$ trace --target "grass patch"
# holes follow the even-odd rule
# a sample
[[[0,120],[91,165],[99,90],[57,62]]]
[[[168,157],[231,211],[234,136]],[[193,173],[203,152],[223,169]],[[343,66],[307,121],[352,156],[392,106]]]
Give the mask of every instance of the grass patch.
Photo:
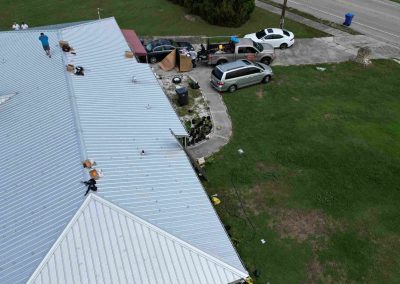
[[[359,35],[362,34],[346,26],[327,20],[316,17],[313,15],[299,10],[291,7],[287,7],[286,10],[293,13],[316,22],[326,25],[331,27],[348,33],[354,35]],[[271,0],[259,0],[261,1],[276,7],[281,8],[284,6]],[[391,0],[394,1],[399,1],[400,3],[400,0]],[[285,26],[287,20],[285,18]]]
[[[252,15],[250,20],[240,28],[229,28],[210,25],[197,16],[188,16],[183,8],[165,0],[148,0],[144,1],[134,0],[130,1],[122,0],[107,1],[101,0],[74,1],[72,0],[56,0],[52,1],[38,0],[14,2],[7,0],[0,0],[0,27],[5,30],[9,30],[14,21],[20,22],[24,21],[33,26],[37,26],[69,22],[93,19],[97,19],[97,7],[104,9],[101,13],[102,17],[106,17],[115,16],[121,28],[134,28],[140,36],[163,35],[240,35],[253,32],[259,29],[269,26],[277,26],[279,22],[279,16],[261,9],[257,8]],[[291,21],[287,21],[287,27],[295,33],[297,38],[306,37],[317,37],[326,36],[327,34],[298,23]]]
[[[400,220],[398,210],[400,198],[400,143],[400,87],[397,82],[400,75],[400,66],[392,61],[378,60],[366,68],[351,62],[321,66],[328,68],[323,73],[310,66],[274,67],[275,79],[264,87],[260,96],[260,85],[247,88],[223,96],[233,123],[233,137],[229,144],[211,158],[207,166],[207,176],[209,180],[205,185],[210,194],[219,193],[223,202],[217,209],[224,223],[232,226],[231,235],[239,240],[238,251],[250,270],[257,268],[261,273],[258,283],[380,282],[391,283],[399,282],[400,258],[398,253],[400,245]],[[268,242],[264,246],[259,240],[263,238]],[[289,262],[289,267],[284,267],[283,261]],[[240,155],[237,149],[243,149],[244,153]]]

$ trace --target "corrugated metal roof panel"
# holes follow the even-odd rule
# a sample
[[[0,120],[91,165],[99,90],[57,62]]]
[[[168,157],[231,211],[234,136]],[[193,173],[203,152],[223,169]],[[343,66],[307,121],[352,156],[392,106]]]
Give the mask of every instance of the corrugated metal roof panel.
[[[77,106],[82,135],[88,157],[94,159],[103,171],[104,177],[98,182],[99,194],[127,210],[207,252],[244,271],[242,264],[190,163],[185,153],[170,132],[170,128],[178,135],[186,135],[185,130],[156,79],[149,65],[138,63],[132,58],[126,58],[124,54],[129,48],[114,18],[111,18],[62,30],[62,37],[76,49],[77,56],[70,55],[66,60],[76,65],[83,66],[87,71],[84,76],[70,75]],[[136,82],[131,82],[134,76]],[[145,154],[141,155],[143,149]]]
[[[98,183],[98,194],[140,217],[244,272],[242,265],[184,152],[170,132],[170,128],[178,135],[187,135],[185,130],[177,117],[148,65],[140,64],[133,59],[125,58],[124,52],[129,49],[115,20],[111,18],[47,33],[52,49],[52,59],[46,57],[38,39],[39,33],[33,30],[0,33],[2,52],[0,56],[0,96],[18,93],[0,105],[0,175],[2,179],[0,186],[0,283],[23,283],[29,277],[83,201],[84,186],[79,183],[85,176],[80,164],[83,158],[94,158],[105,175]],[[68,63],[84,66],[86,76],[76,76],[66,72],[64,66]],[[76,56],[63,54],[57,43],[61,39],[69,41],[76,51]],[[48,262],[55,267],[58,261]]]
[[[66,79],[60,50],[53,47],[58,41],[58,32],[48,32],[53,54],[51,60],[47,57],[38,39],[39,33],[20,31],[0,33],[1,50],[0,55],[0,95],[17,94],[0,104],[0,283],[24,283],[29,277],[51,247],[83,201],[83,187],[79,182],[83,177],[80,163],[81,159],[77,133],[74,121],[74,114],[71,107],[70,92]]]
[[[200,250],[119,207],[94,194],[90,194],[46,257],[28,282],[33,284],[58,283],[129,283],[152,284],[157,283],[226,284],[246,277],[248,275]]]

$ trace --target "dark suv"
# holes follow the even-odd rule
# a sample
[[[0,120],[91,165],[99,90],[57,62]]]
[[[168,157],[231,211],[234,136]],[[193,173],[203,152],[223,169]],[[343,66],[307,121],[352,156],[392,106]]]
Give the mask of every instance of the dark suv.
[[[165,58],[172,50],[177,49],[181,49],[185,48],[189,51],[194,51],[194,49],[190,42],[177,42],[173,40],[167,39],[157,39],[146,44],[145,46],[146,52],[147,50],[148,58],[150,63],[155,63]]]

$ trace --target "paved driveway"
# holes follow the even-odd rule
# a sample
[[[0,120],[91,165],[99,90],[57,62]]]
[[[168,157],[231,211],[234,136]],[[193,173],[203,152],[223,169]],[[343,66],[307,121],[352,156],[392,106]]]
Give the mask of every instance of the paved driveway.
[[[359,48],[362,47],[370,47],[372,53],[370,57],[375,59],[382,58],[389,58],[400,57],[400,49],[378,40],[361,35],[354,36],[350,35],[348,36],[341,36],[320,38],[308,39],[298,39],[293,47],[285,50],[276,50],[277,59],[272,63],[275,65],[298,65],[307,64],[330,63],[346,61],[355,57]]]

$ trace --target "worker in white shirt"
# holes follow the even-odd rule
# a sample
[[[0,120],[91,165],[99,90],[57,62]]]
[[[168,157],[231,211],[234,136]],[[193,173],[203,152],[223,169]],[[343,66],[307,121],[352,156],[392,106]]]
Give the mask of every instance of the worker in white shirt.
[[[21,27],[22,30],[25,30],[29,28],[29,26],[24,22],[22,22]]]
[[[12,29],[15,30],[19,30],[20,29],[20,25],[18,23],[14,22],[13,26],[12,24]]]

